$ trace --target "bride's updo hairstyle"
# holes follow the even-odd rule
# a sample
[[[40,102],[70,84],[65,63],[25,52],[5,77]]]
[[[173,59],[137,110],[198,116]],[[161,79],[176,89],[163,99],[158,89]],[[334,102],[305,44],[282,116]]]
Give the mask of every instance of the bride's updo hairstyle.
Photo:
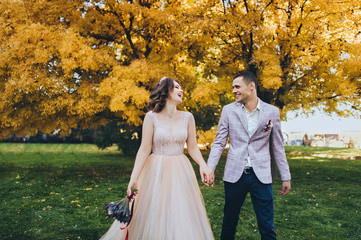
[[[166,103],[166,99],[168,98],[169,94],[169,93],[174,87],[174,81],[178,83],[179,83],[178,80],[170,78],[164,77],[158,82],[157,82],[150,96],[150,101],[149,101],[147,106],[148,110],[158,113],[159,112],[163,109]]]

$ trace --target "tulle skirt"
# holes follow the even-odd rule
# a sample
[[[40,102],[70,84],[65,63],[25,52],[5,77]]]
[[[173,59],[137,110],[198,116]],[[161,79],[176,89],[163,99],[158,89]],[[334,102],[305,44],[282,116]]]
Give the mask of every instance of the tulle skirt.
[[[203,199],[198,184],[193,168],[188,159],[185,155],[170,156],[151,154],[147,160],[138,181],[138,194],[135,201],[134,214],[131,223],[126,230],[121,230],[121,224],[117,221],[114,222],[106,234],[100,239],[105,240],[124,240],[128,231],[128,240],[209,240],[214,239],[204,205]]]

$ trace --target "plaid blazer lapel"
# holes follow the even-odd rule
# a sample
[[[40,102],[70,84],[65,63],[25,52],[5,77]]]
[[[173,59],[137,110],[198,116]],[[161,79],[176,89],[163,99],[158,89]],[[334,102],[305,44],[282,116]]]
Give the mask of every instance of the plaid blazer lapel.
[[[248,126],[247,124],[245,115],[243,111],[241,103],[237,102],[235,106],[234,110],[239,118],[243,127],[247,133],[249,136],[250,134],[248,130]]]

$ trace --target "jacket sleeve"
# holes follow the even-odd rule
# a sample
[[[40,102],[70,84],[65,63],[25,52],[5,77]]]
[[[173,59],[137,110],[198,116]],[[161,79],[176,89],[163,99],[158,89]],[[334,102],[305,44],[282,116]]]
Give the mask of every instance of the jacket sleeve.
[[[222,153],[227,143],[228,136],[229,132],[229,124],[226,110],[223,107],[222,111],[217,130],[216,136],[211,148],[210,154],[207,163],[208,165],[214,172],[218,163]]]
[[[270,145],[270,151],[272,160],[271,161],[276,163],[278,169],[281,177],[281,180],[284,181],[290,180],[291,178],[289,167],[286,156],[284,146],[282,131],[281,132],[280,117],[279,110],[277,110],[276,117],[271,134]]]

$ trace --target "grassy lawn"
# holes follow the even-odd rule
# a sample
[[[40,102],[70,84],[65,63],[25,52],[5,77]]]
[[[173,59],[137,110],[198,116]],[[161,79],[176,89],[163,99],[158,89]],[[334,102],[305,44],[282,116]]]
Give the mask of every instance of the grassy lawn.
[[[106,203],[124,197],[130,173],[133,165],[134,157],[123,157],[115,149],[99,150],[94,145],[38,144],[16,144],[0,143],[0,189],[1,195],[0,214],[0,240],[15,239],[84,239],[88,240],[97,239],[106,232],[113,220],[107,218],[103,209]],[[338,158],[338,156],[361,156],[361,150],[337,149],[331,148],[287,147],[288,156],[292,177],[292,189],[289,195],[283,197],[279,195],[280,181],[276,179],[273,185],[275,197],[275,222],[278,239],[361,239],[361,187],[361,161]],[[225,160],[224,155],[216,171],[217,182],[213,189],[201,186],[207,210],[216,239],[219,239],[223,214],[222,212],[224,201],[223,184],[221,179]],[[247,199],[241,213],[236,239],[260,239],[250,198]],[[209,155],[205,151],[204,158]]]

